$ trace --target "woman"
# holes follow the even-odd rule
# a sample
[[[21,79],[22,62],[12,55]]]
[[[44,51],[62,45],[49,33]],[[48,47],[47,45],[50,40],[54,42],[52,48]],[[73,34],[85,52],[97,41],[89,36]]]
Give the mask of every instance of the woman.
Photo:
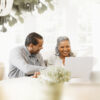
[[[68,37],[64,36],[63,37],[59,37],[57,40],[57,43],[55,51],[56,51],[55,54],[48,59],[48,66],[54,65],[55,66],[65,66],[65,58],[68,57],[74,57],[74,55],[71,50],[70,43],[70,41]]]

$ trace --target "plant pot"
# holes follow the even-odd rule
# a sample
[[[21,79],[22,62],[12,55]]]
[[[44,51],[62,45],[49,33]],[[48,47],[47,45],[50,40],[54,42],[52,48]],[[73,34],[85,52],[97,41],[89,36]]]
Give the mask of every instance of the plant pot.
[[[60,98],[62,91],[63,83],[57,83],[53,84],[42,84],[41,93],[42,93],[41,98],[40,100],[60,100]]]

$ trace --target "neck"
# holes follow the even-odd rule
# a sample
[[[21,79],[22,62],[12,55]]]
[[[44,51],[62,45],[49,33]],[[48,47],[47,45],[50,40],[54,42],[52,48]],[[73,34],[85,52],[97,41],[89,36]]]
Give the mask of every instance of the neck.
[[[61,60],[62,59],[65,59],[65,57],[60,55]]]

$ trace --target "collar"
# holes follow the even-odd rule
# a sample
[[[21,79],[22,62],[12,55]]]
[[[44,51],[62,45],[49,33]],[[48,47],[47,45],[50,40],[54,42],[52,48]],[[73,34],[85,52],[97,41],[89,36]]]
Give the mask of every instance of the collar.
[[[34,57],[38,54],[31,54],[28,50],[26,46],[24,46],[25,50],[27,54],[30,58],[33,57]]]

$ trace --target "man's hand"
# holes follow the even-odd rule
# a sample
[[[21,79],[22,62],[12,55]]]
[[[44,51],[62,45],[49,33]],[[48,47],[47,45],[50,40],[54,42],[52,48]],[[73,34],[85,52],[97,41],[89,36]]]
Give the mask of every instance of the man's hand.
[[[38,77],[40,74],[40,72],[35,72],[33,76],[31,77],[35,78],[39,78]]]

